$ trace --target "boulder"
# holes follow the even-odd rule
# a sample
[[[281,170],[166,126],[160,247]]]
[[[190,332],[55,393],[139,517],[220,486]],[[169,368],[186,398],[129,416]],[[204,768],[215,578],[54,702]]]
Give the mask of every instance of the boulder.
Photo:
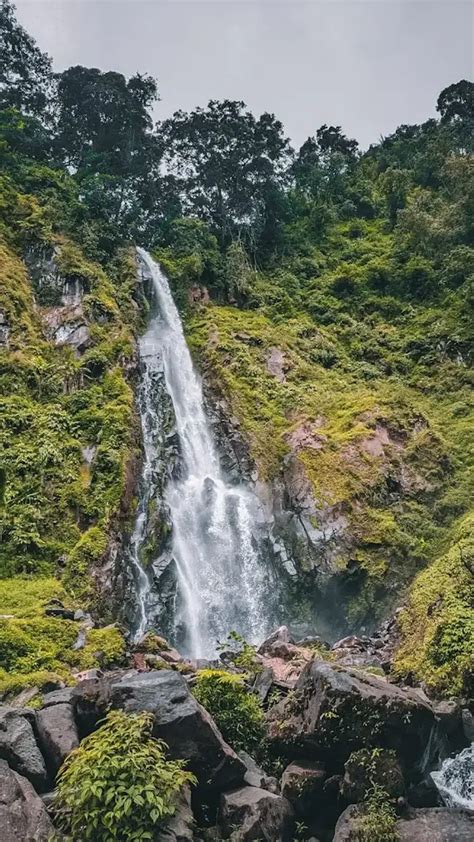
[[[269,776],[260,768],[252,757],[246,751],[241,751],[237,754],[246,767],[246,772],[244,778],[244,783],[250,786],[261,788],[274,793],[279,793],[279,786],[276,778]]]
[[[185,786],[179,794],[176,804],[176,811],[163,828],[159,832],[156,838],[156,842],[193,842],[194,836],[194,818],[191,806],[191,790],[189,786]]]
[[[318,809],[318,800],[321,796],[326,775],[325,765],[316,761],[303,760],[299,762],[292,762],[285,768],[281,780],[281,788],[282,794],[292,805],[297,816],[302,817],[307,816]]]
[[[404,795],[405,789],[403,774],[395,752],[389,750],[379,749],[374,750],[362,749],[351,754],[345,764],[345,772],[341,787],[341,792],[345,799],[352,803],[357,803],[362,801],[372,786],[373,779],[383,787],[392,798],[397,798]]]
[[[110,696],[110,690],[109,685],[105,680],[100,677],[92,677],[80,681],[73,689],[71,699],[75,712],[75,716],[80,738],[82,738],[93,732],[97,726],[97,723],[105,716],[109,702]]]
[[[463,733],[466,740],[470,743],[474,742],[474,716],[469,709],[465,708],[461,710],[461,717]]]
[[[443,732],[448,735],[452,735],[457,730],[461,724],[461,710],[459,704],[453,700],[446,700],[435,703],[434,705],[434,711],[437,721],[438,721]]]
[[[277,644],[281,644],[285,645],[292,644],[293,642],[290,636],[289,630],[287,626],[281,626],[272,633],[269,637],[264,640],[258,648],[258,654],[264,655],[268,654],[272,654],[273,647]]]
[[[474,817],[460,811],[450,810],[443,808],[411,809],[406,816],[397,820],[395,826],[395,831],[397,842],[471,842],[474,837]],[[359,838],[357,830],[358,819],[360,815],[360,808],[355,805],[351,805],[341,815],[336,825],[333,842],[356,842]]]
[[[273,669],[270,667],[264,667],[261,671],[257,673],[254,683],[253,688],[254,691],[262,703],[265,702],[272,687],[274,678]]]
[[[471,842],[474,838],[474,817],[460,811],[441,808],[411,810],[408,818],[403,818],[397,821],[396,825],[397,839],[401,842]]]
[[[0,705],[0,759],[7,761],[12,770],[26,777],[38,791],[44,791],[47,787],[48,775],[43,757],[35,739],[32,723],[35,718],[34,711],[29,711],[27,715],[25,710],[12,708],[5,705]]]
[[[432,707],[413,688],[402,688],[392,684],[383,678],[359,671],[345,670],[316,659],[306,666],[298,681],[293,695],[274,706],[267,714],[268,737],[275,746],[295,756],[330,757],[333,761],[344,762],[353,751],[362,748],[376,746],[394,749],[408,765],[414,765],[422,756],[428,742],[434,722]]]
[[[70,752],[80,744],[72,705],[68,703],[62,703],[49,706],[37,712],[36,727],[39,745],[45,758],[48,770],[53,778],[55,777],[65,759]]]
[[[247,842],[247,840],[265,840],[265,842],[289,842],[294,838],[292,833],[294,822],[293,811],[289,802],[283,797],[255,787],[244,787],[222,794],[221,799],[221,823],[224,834],[234,842]]]
[[[54,829],[45,807],[41,799],[36,793],[31,784],[27,779],[13,771],[5,760],[0,760],[0,834],[2,842],[49,842],[53,835]]]
[[[68,687],[58,690],[52,691],[43,695],[41,708],[43,709],[58,704],[73,704],[74,694],[74,688],[70,687]]]
[[[154,716],[153,735],[167,742],[172,757],[188,760],[188,766],[196,775],[202,786],[221,790],[241,782],[246,772],[246,767],[233,750],[225,742],[209,714],[193,697],[184,679],[177,671],[162,670],[154,672],[126,675],[111,684],[111,706],[128,711],[151,711]]]

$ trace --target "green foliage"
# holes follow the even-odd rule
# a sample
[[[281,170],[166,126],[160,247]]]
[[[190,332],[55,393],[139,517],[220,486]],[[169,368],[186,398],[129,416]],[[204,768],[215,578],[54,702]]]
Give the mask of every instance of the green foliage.
[[[260,747],[264,736],[264,716],[261,704],[256,696],[245,686],[245,676],[220,670],[203,670],[198,673],[193,692],[196,698],[208,711],[216,722],[224,737],[236,751],[243,750],[253,754]]]
[[[184,770],[184,762],[167,760],[166,755],[167,745],[162,741],[152,738],[153,716],[147,713],[128,715],[120,711],[111,711],[100,729],[82,741],[81,745],[69,755],[59,773],[56,803],[56,815],[60,826],[74,842],[131,842],[135,840],[153,840],[163,822],[174,813],[176,796],[185,784],[194,782],[193,776]]]
[[[353,838],[359,842],[396,842],[397,838],[396,827],[396,815],[395,810],[385,790],[378,785],[374,785],[369,792],[361,809],[361,813],[354,822],[353,831]]]
[[[255,674],[261,670],[261,666],[256,656],[256,647],[245,640],[240,634],[233,630],[228,635],[224,642],[217,642],[216,650],[222,652],[225,658],[238,668],[250,673]]]

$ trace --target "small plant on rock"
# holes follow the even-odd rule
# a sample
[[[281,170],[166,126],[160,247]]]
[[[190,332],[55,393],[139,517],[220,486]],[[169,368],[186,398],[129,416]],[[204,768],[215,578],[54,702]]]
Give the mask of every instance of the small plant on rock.
[[[360,815],[356,820],[354,830],[354,839],[358,842],[396,842],[397,838],[396,827],[396,813],[386,790],[379,785],[374,784],[367,794],[362,806]]]
[[[184,784],[194,782],[194,776],[185,770],[183,762],[167,760],[165,743],[151,737],[153,718],[148,712],[128,715],[121,711],[113,711],[108,714],[103,726],[84,740],[79,747],[70,754],[59,773],[56,811],[59,827],[67,833],[72,842],[135,842],[154,839],[162,822],[174,813],[176,796]]]

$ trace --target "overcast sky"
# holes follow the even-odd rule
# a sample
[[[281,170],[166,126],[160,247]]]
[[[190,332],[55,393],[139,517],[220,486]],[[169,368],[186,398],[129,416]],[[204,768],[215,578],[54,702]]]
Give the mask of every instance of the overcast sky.
[[[155,113],[160,120],[180,108],[187,110],[213,99],[243,99],[256,114],[272,110],[283,122],[288,135],[298,146],[323,123],[341,124],[346,134],[357,138],[364,147],[394,130],[398,124],[420,122],[434,115],[437,95],[447,84],[473,76],[473,3],[460,0],[293,0],[278,2],[271,0],[37,0],[16,0],[18,19],[53,58],[56,70],[79,64],[120,71],[128,76],[138,71],[157,77],[161,99]]]

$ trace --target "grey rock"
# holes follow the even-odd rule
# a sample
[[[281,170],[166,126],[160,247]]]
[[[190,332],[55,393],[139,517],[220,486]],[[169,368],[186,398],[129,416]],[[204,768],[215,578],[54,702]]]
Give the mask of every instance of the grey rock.
[[[297,815],[303,817],[315,811],[322,796],[324,782],[326,778],[326,769],[324,763],[308,760],[303,760],[299,762],[293,762],[286,767],[281,778],[281,786],[282,794],[292,805]]]
[[[275,644],[293,644],[288,627],[283,625],[277,629],[267,638],[261,643],[257,650],[259,654],[263,655],[268,654],[272,654],[273,648]]]
[[[201,785],[211,788],[222,789],[240,783],[245,775],[245,765],[223,739],[210,715],[192,696],[185,680],[178,672],[169,670],[128,675],[111,684],[111,702],[113,707],[123,709],[128,712],[145,710],[154,713],[153,735],[167,742],[172,757],[186,759],[190,768],[196,775]]]
[[[432,707],[412,689],[399,687],[371,674],[342,669],[316,659],[306,666],[298,679],[294,697],[280,702],[271,709],[267,716],[269,738],[272,743],[310,757],[316,752],[323,756],[330,755],[344,762],[353,750],[376,745],[397,750],[400,757],[410,765],[417,762],[427,746],[434,722]]]
[[[2,705],[0,705],[0,758],[8,762],[12,770],[26,777],[38,791],[44,791],[47,787],[48,775],[43,757],[37,745],[31,722],[35,719],[34,711],[30,711],[27,717],[24,711]]]
[[[290,803],[283,797],[255,787],[244,787],[239,789],[224,793],[221,797],[221,808],[220,812],[222,829],[232,842],[245,842],[252,840],[265,840],[265,842],[290,842],[293,838],[294,815]]]
[[[397,820],[395,827],[396,837],[399,842],[471,842],[474,837],[474,818],[460,811],[450,810],[443,808],[411,809],[407,816]],[[341,815],[336,825],[333,842],[356,842],[359,838],[357,831],[358,818],[361,814],[360,807],[351,804]]]
[[[241,751],[237,754],[246,767],[246,772],[244,778],[244,782],[246,785],[264,789],[274,793],[279,793],[279,787],[277,779],[268,775],[260,768],[252,757],[246,751]]]
[[[474,716],[468,708],[464,708],[461,712],[462,729],[466,740],[470,743],[474,742]]]
[[[74,611],[61,606],[51,605],[45,608],[44,612],[46,616],[55,618],[59,619],[70,620],[74,620]]]
[[[434,710],[435,716],[444,732],[449,735],[455,732],[461,722],[461,712],[459,704],[453,700],[438,701],[434,706]]]
[[[31,688],[27,688],[22,691],[16,696],[10,700],[10,706],[17,708],[21,708],[27,706],[39,693],[39,687],[33,687]]]
[[[178,796],[176,806],[176,812],[163,828],[158,834],[156,842],[193,842],[194,836],[194,818],[191,806],[191,790],[189,786],[185,786]]]
[[[257,675],[254,682],[253,689],[259,698],[261,702],[265,702],[273,684],[274,673],[271,667],[264,667]]]
[[[73,687],[67,687],[62,689],[49,692],[44,695],[42,701],[42,708],[50,707],[50,706],[58,704],[65,704],[67,703],[72,704],[73,700]]]
[[[0,834],[2,842],[48,842],[52,836],[54,829],[45,807],[41,799],[36,793],[28,780],[11,769],[5,760],[0,760]]]
[[[54,778],[69,753],[80,744],[74,717],[73,706],[68,703],[54,705],[44,708],[37,713],[37,732],[39,745],[45,758],[48,769]]]

